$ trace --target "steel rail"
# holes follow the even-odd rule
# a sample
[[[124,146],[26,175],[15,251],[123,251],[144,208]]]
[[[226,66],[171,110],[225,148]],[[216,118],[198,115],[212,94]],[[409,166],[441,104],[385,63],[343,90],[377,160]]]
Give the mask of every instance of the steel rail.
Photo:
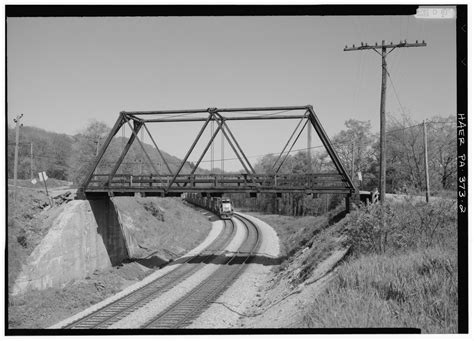
[[[155,317],[144,324],[141,328],[153,329],[162,328],[171,328],[176,329],[184,327],[188,325],[197,317],[218,297],[235,281],[246,267],[248,261],[253,258],[261,243],[261,238],[259,228],[251,221],[235,213],[235,217],[243,223],[247,230],[247,237],[238,250],[230,259],[222,259],[222,266],[190,292],[182,297],[169,307]],[[244,258],[240,263],[238,257],[242,257],[242,254]]]
[[[213,252],[219,251],[225,248],[235,236],[236,230],[234,222],[230,224],[225,223],[225,227],[214,241],[202,252],[184,261],[183,265],[175,269],[156,279],[142,287],[135,290],[121,298],[65,326],[64,329],[89,329],[106,328],[117,322],[134,311],[142,307],[146,304],[170,289],[195,273],[206,265],[205,262],[217,257]],[[181,263],[179,258],[168,265],[173,265]],[[205,258],[198,263],[192,263],[201,257]],[[212,252],[209,254],[205,253]]]

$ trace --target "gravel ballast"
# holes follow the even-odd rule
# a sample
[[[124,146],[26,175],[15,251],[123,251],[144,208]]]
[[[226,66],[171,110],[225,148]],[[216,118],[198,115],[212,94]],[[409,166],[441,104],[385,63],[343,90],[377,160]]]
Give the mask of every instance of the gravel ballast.
[[[138,328],[146,322],[163,311],[181,297],[189,292],[199,284],[214,273],[221,265],[208,264],[200,270],[159,297],[153,300],[141,308],[127,316],[118,322],[110,326],[109,329],[115,329]],[[246,237],[245,228],[241,223],[237,223],[237,231],[233,239],[229,244],[223,253],[236,252]]]
[[[257,301],[260,296],[265,284],[272,279],[271,266],[257,263],[253,263],[248,265],[246,269],[238,279],[203,313],[187,328],[242,328],[240,320],[242,316],[246,316],[246,311],[252,307]],[[278,257],[280,252],[278,236],[273,228],[264,222],[254,217],[239,213],[259,226],[262,236],[262,242],[257,255],[266,257],[270,260]]]

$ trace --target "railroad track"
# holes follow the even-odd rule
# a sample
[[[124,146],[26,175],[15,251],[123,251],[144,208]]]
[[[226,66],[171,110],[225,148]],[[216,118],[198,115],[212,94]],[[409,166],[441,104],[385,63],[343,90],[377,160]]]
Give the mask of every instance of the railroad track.
[[[246,228],[247,232],[247,237],[236,253],[232,257],[228,258],[220,256],[215,259],[217,263],[222,265],[215,272],[187,294],[183,296],[170,306],[158,315],[141,326],[141,328],[156,329],[170,328],[175,329],[182,328],[188,325],[198,316],[234,282],[245,268],[247,263],[253,258],[261,243],[261,239],[258,227],[249,220],[239,215],[234,214],[234,217],[240,220]]]
[[[84,317],[81,318],[64,327],[66,329],[84,329],[107,328],[166,292],[198,271],[206,265],[205,263],[220,257],[214,252],[224,250],[236,234],[236,228],[233,220],[226,220],[224,228],[213,243],[202,252],[185,261],[182,265],[140,288]],[[169,264],[171,265],[180,263],[179,259]]]

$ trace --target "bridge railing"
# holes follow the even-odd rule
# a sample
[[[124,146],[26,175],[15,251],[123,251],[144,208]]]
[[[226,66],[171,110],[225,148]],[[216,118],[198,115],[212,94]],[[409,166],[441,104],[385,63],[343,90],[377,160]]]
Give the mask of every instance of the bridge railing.
[[[342,176],[336,173],[315,173],[311,174],[278,174],[274,175],[264,174],[186,174],[178,175],[170,187],[170,184],[173,179],[173,175],[157,175],[151,174],[145,175],[123,174],[117,174],[110,180],[108,174],[97,174],[93,176],[86,190],[159,190],[224,189],[256,189],[260,188],[271,189],[329,189],[346,190],[349,186]]]

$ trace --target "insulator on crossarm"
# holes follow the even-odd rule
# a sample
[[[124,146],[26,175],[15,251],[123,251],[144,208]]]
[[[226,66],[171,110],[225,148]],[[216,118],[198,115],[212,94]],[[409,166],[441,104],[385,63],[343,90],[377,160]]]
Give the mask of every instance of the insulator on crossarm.
[[[404,41],[405,45],[407,42],[405,39]]]
[[[379,43],[375,42],[375,46],[378,46],[378,44]]]
[[[353,44],[353,48],[355,48],[355,44]]]
[[[361,46],[363,46],[363,42],[361,42]]]
[[[418,40],[416,40],[417,45],[418,44]]]
[[[422,43],[425,44],[425,42],[426,41],[422,40]]]
[[[345,47],[346,50],[348,48],[346,44]]]

